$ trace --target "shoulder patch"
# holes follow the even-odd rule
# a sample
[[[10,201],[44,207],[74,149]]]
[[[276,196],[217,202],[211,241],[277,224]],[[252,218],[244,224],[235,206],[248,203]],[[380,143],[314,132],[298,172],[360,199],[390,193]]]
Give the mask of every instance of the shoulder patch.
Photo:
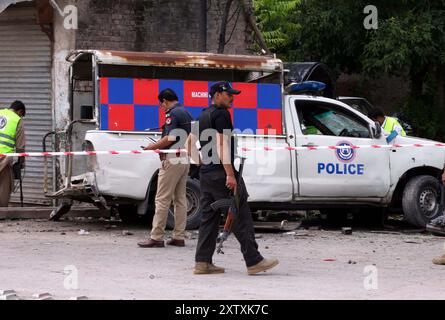
[[[171,118],[167,118],[166,120],[166,124],[169,125],[171,122]]]

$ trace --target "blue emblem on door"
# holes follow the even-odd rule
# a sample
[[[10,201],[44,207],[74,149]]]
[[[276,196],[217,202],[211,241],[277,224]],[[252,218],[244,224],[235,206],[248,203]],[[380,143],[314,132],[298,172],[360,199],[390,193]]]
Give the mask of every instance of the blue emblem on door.
[[[337,158],[342,162],[348,163],[349,162],[353,161],[356,155],[356,153],[354,149],[352,148],[340,148],[335,150]],[[337,146],[344,146],[351,147],[354,145],[348,142],[342,141],[337,144]]]

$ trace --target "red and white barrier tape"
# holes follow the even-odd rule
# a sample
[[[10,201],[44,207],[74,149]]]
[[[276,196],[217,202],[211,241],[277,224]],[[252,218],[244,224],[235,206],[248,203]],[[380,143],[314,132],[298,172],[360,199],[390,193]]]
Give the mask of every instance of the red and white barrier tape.
[[[167,150],[130,150],[116,151],[112,150],[108,151],[84,151],[62,152],[38,152],[20,153],[16,153],[0,154],[0,158],[5,157],[44,157],[67,156],[84,156],[107,155],[113,155],[136,154],[140,154],[155,153],[159,154],[163,153],[164,154],[171,153],[186,152],[186,149],[169,149]]]
[[[402,144],[380,145],[355,145],[349,146],[345,145],[339,146],[313,146],[291,147],[277,147],[247,148],[249,147],[239,148],[239,149],[246,152],[251,151],[261,150],[268,151],[283,150],[296,151],[311,150],[309,151],[316,150],[324,150],[347,149],[374,149],[391,148],[389,149],[397,148],[416,147],[414,148],[431,147],[445,147],[445,143],[436,143],[432,144]]]
[[[245,147],[238,148],[243,152],[256,151],[303,151],[324,150],[347,149],[361,149],[402,148],[411,147],[415,148],[432,147],[445,147],[444,143],[431,143],[429,144],[401,144],[379,145],[364,145],[342,146],[316,146],[294,147],[251,147],[253,148]],[[150,153],[165,154],[186,152],[186,149],[168,149],[164,150],[144,150],[104,151],[86,151],[64,152],[37,152],[0,154],[0,158],[9,157],[44,157],[67,156],[86,156],[105,155],[146,154]]]

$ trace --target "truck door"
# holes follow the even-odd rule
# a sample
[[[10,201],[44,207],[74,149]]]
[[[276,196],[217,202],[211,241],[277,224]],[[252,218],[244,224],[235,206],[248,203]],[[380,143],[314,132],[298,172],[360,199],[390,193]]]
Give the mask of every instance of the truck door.
[[[299,188],[299,196],[316,197],[337,197],[341,198],[356,197],[384,197],[389,190],[390,182],[390,171],[389,148],[368,148],[303,150],[297,152],[297,177]],[[337,146],[384,145],[386,141],[383,135],[379,138],[373,138],[370,129],[371,122],[343,105],[324,98],[295,97],[290,102],[295,115],[296,146],[301,147]]]

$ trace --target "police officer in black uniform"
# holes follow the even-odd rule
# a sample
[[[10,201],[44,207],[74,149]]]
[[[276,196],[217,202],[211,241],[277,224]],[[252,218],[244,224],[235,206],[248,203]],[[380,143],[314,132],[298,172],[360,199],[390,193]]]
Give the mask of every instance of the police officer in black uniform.
[[[212,259],[216,246],[216,241],[221,217],[220,212],[213,211],[210,204],[220,199],[229,198],[236,187],[239,197],[239,211],[233,225],[232,230],[241,246],[241,250],[247,267],[247,274],[252,275],[269,269],[279,264],[277,259],[264,259],[258,250],[258,245],[255,240],[254,229],[252,217],[247,201],[248,194],[243,180],[239,176],[233,165],[235,152],[235,146],[232,134],[233,127],[230,114],[228,110],[232,106],[233,96],[241,92],[232,88],[229,82],[217,82],[209,89],[212,102],[211,106],[203,111],[199,118],[199,131],[202,157],[200,171],[202,218],[196,252],[194,274],[205,274],[224,273],[224,269],[213,264]]]
[[[139,246],[145,248],[160,247],[164,247],[164,237],[169,208],[172,202],[174,203],[174,212],[175,226],[172,234],[172,238],[166,243],[170,245],[183,247],[185,244],[185,231],[187,215],[186,184],[190,165],[186,155],[177,153],[170,154],[160,154],[161,166],[158,176],[157,192],[155,200],[155,214],[153,218],[152,228],[149,239],[138,243]],[[186,141],[191,130],[191,123],[193,119],[189,112],[178,102],[177,94],[169,88],[162,91],[158,97],[160,103],[160,107],[165,111],[166,115],[161,140],[146,147],[145,150],[152,150],[173,148],[177,149],[184,148]]]

